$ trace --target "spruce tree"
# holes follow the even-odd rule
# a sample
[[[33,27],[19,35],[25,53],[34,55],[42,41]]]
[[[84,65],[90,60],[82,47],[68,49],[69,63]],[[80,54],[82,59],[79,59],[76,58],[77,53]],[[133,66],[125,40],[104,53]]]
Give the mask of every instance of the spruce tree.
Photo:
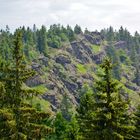
[[[9,108],[8,107],[7,101],[11,101],[8,99],[6,99],[10,97],[6,95],[9,95],[7,94],[6,94],[6,90],[4,85],[4,81],[3,84],[1,81],[0,83],[0,139],[9,139],[12,134],[15,133],[16,129],[16,124],[15,122],[13,113],[11,109]],[[0,72],[2,69],[1,67]]]
[[[77,109],[78,114],[76,114],[76,116],[79,126],[79,137],[82,139],[86,138],[88,140],[94,139],[93,135],[91,130],[93,129],[92,114],[93,113],[95,109],[93,105],[94,105],[95,101],[93,94],[93,87],[89,87],[88,85],[84,85],[81,91],[80,92],[81,96],[80,101],[80,103]]]
[[[77,121],[75,117],[74,116],[70,119],[72,120],[68,123],[65,132],[66,130],[65,135],[66,140],[79,140],[80,139],[79,134],[79,126]]]
[[[38,111],[29,104],[25,103],[25,100],[33,94],[38,92],[32,89],[27,89],[23,88],[24,82],[30,77],[35,74],[31,69],[27,68],[26,64],[25,64],[23,52],[22,37],[20,30],[17,30],[14,35],[15,37],[13,47],[13,60],[11,60],[12,65],[9,66],[3,62],[2,64],[1,62],[0,75],[0,79],[4,84],[5,93],[1,95],[2,100],[3,98],[2,108],[0,111],[0,124],[7,124],[3,126],[5,126],[5,130],[1,131],[3,132],[1,136],[1,138],[7,137],[7,135],[11,139],[17,140],[28,139],[38,139],[45,138],[46,135],[52,130],[43,124],[43,120],[50,116],[50,113],[46,113],[44,112]],[[9,135],[6,133],[8,129],[12,129],[9,131]],[[10,123],[5,123],[8,122]]]
[[[70,120],[72,116],[72,110],[71,112],[72,108],[72,105],[68,96],[66,92],[63,96],[60,107],[61,113],[62,111],[62,115],[67,121],[71,121]]]
[[[79,34],[82,33],[82,30],[80,26],[76,24],[74,28],[74,32],[75,34]]]
[[[107,55],[108,55],[110,59],[111,57],[112,62],[114,65],[112,69],[113,74],[114,78],[115,78],[119,80],[121,79],[121,68],[120,61],[118,53],[115,49],[114,45],[111,43],[110,42],[110,47],[107,47],[106,52],[107,50]]]
[[[80,104],[78,108],[77,107],[77,111],[78,113],[76,117],[80,128],[79,129],[79,137],[81,137],[81,139],[92,140],[94,139],[93,133],[92,129],[93,131],[93,126],[94,122],[92,121],[93,119],[92,113],[94,112],[94,108],[93,103],[94,105],[94,100],[93,93],[86,93],[81,97],[80,102]]]
[[[139,87],[140,85],[140,66],[136,66],[135,77],[134,81]]]
[[[83,137],[90,140],[96,139],[97,140],[117,140],[132,139],[133,136],[131,135],[133,128],[130,123],[130,119],[128,110],[129,106],[129,101],[125,100],[119,92],[120,90],[118,82],[113,79],[111,74],[113,66],[112,65],[110,59],[106,58],[101,65],[102,70],[103,68],[104,74],[99,74],[99,79],[95,84],[95,90],[93,95],[94,99],[94,100],[90,106],[93,107],[87,111],[88,107],[86,110],[78,110],[78,121],[80,118],[80,125],[85,126],[86,129],[89,134],[90,132],[90,137],[84,136]],[[89,112],[89,115],[84,118],[82,114],[85,112]],[[80,106],[79,108],[85,108],[84,101]],[[89,105],[91,98],[86,101]],[[88,123],[88,124],[85,123],[89,122]],[[83,98],[86,99],[88,98]]]
[[[45,54],[43,55],[47,56],[48,50],[47,41],[46,28],[45,26],[42,26],[40,30],[37,30],[37,50],[39,50],[39,52]]]
[[[111,71],[113,67],[113,66],[111,63],[110,59],[106,58],[101,66],[101,67],[104,71],[104,75],[100,75],[100,80],[96,82],[95,91],[96,89],[95,98],[96,101],[94,105],[96,108],[96,110],[93,115],[94,117],[94,121],[95,129],[94,127],[95,133],[95,137],[97,137],[99,139],[113,140],[124,139],[128,139],[133,137],[129,134],[131,134],[132,128],[130,124],[130,120],[128,112],[129,106],[129,102],[122,98],[122,97],[119,92],[119,84],[113,79],[112,78]]]
[[[51,122],[53,126],[55,131],[54,130],[54,134],[53,132],[51,135],[49,135],[47,140],[64,140],[65,138],[65,136],[67,124],[68,123],[64,117],[63,117],[61,112],[58,112],[56,115],[55,120],[54,120]]]
[[[107,41],[113,42],[115,38],[115,35],[113,27],[110,26],[107,30],[107,32],[106,37]]]
[[[137,110],[135,114],[136,123],[135,124],[135,128],[134,135],[136,140],[140,140],[140,104],[137,108]]]

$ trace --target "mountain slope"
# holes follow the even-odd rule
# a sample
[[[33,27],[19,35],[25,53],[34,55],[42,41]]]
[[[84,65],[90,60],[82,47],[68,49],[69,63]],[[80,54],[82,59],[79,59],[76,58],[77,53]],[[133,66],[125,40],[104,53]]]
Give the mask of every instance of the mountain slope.
[[[91,32],[86,29],[83,34],[80,26],[76,25],[73,30],[70,26],[65,27],[58,25],[53,24],[47,31],[46,26],[42,26],[41,29],[36,29],[35,24],[33,29],[22,27],[20,29],[23,35],[24,50],[26,62],[29,66],[36,71],[36,75],[28,80],[27,79],[26,85],[39,89],[44,94],[38,98],[42,98],[47,102],[42,104],[43,108],[45,103],[49,106],[55,111],[61,107],[65,95],[73,107],[77,105],[79,102],[80,97],[85,93],[85,89],[93,87],[94,89],[94,82],[98,77],[97,75],[102,72],[99,68],[99,64],[101,63],[105,56],[109,56],[114,64],[113,73],[114,78],[119,81],[123,88],[122,93],[125,97],[129,96],[132,100],[132,105],[137,106],[140,100],[139,98],[140,86],[140,68],[139,63],[140,55],[140,35],[136,32],[133,37],[126,29],[120,28],[119,31],[114,31],[112,27],[102,30],[99,32],[97,31]],[[0,50],[1,59],[10,60],[12,56],[10,52],[13,40],[13,36],[10,31],[6,31],[2,30],[0,36]]]
[[[60,49],[50,48],[49,52],[50,52],[48,57],[42,56],[39,58],[40,62],[33,62],[31,66],[40,73],[39,76],[32,79],[31,84],[39,82],[36,86],[42,84],[46,86],[48,90],[42,95],[43,99],[50,101],[53,109],[60,108],[62,100],[64,95],[67,94],[68,99],[70,100],[73,105],[77,105],[79,101],[80,95],[79,91],[80,91],[87,85],[94,87],[93,81],[97,78],[97,73],[100,71],[98,66],[102,61],[104,57],[108,55],[112,56],[114,54],[109,55],[107,51],[110,51],[113,46],[115,52],[121,60],[122,55],[127,56],[126,62],[119,62],[119,67],[121,78],[119,79],[120,83],[124,86],[124,92],[129,94],[129,95],[132,100],[132,104],[136,106],[139,101],[139,97],[138,92],[139,94],[140,88],[133,82],[135,71],[135,67],[130,64],[128,66],[127,62],[131,61],[128,55],[128,51],[126,41],[116,41],[111,44],[113,45],[106,44],[105,40],[102,35],[98,32],[93,32],[86,34],[81,34],[77,35],[75,40],[70,43],[66,41]],[[116,72],[117,67],[113,72]]]

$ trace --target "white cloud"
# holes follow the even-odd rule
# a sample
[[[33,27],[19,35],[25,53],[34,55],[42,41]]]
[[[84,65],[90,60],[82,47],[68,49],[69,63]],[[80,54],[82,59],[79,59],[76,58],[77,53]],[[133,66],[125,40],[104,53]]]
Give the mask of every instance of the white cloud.
[[[92,30],[99,29],[110,26],[111,25],[115,27],[115,28],[119,28],[122,25],[128,28],[132,33],[136,30],[140,31],[140,7],[139,9],[140,1],[138,0],[84,0],[29,0],[0,0],[0,28],[4,28],[7,24],[13,29],[20,26],[24,25],[27,26],[31,26],[35,23],[37,26],[41,26],[43,24],[47,26],[51,24],[58,23],[65,24],[63,25],[69,24],[73,26],[77,24],[81,25],[84,28],[88,28]]]

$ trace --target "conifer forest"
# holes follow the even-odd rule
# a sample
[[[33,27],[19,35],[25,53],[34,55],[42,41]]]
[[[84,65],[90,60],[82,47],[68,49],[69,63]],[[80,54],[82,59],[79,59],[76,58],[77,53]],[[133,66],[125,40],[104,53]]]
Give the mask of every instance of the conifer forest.
[[[140,0],[48,0],[0,0],[0,140],[140,140]]]

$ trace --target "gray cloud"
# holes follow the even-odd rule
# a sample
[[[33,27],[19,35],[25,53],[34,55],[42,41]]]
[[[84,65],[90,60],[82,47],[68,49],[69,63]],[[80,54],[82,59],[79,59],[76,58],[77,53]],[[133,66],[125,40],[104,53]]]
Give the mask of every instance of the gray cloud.
[[[3,28],[8,24],[12,30],[18,27],[23,25],[27,26],[31,26],[35,23],[38,27],[42,25],[43,24],[47,26],[51,24],[58,23],[66,25],[69,24],[73,26],[77,24],[81,25],[84,28],[88,28],[92,30],[99,29],[110,26],[111,25],[115,27],[115,28],[119,28],[122,25],[128,28],[132,33],[136,30],[140,31],[139,22],[140,24],[140,13],[139,4],[140,4],[139,0],[116,0],[81,0],[28,0],[0,0],[0,28]]]

